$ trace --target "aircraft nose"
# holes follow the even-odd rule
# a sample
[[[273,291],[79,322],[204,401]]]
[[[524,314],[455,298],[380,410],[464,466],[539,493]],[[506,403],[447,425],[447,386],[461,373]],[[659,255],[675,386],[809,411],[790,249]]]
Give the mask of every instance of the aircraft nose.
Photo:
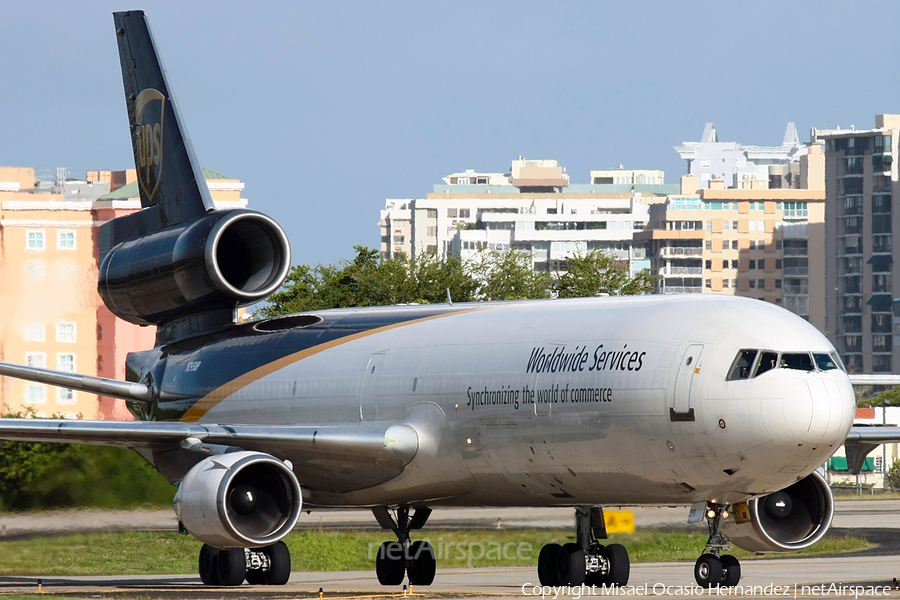
[[[784,418],[790,432],[803,443],[814,444],[838,444],[846,435],[852,424],[855,408],[855,399],[850,382],[834,379],[815,378],[795,383],[786,389],[784,401]]]

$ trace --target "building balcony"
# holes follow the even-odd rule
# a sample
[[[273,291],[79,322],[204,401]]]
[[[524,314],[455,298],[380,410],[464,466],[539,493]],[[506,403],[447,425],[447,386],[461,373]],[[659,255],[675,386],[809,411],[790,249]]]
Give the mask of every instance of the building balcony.
[[[661,268],[657,271],[659,276],[682,275],[703,275],[703,267],[670,266]]]
[[[660,256],[664,258],[677,257],[693,257],[702,258],[703,254],[703,249],[700,247],[677,247],[668,246],[660,248]]]

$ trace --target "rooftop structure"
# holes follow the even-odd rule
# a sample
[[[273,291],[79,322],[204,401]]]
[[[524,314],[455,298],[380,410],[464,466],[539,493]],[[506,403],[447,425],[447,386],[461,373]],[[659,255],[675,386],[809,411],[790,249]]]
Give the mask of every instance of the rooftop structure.
[[[800,143],[795,124],[791,122],[787,125],[782,144],[778,146],[747,146],[734,142],[720,142],[715,123],[706,123],[700,142],[684,142],[682,146],[674,147],[680,156],[687,161],[688,174],[696,178],[700,189],[710,188],[710,181],[723,180],[725,189],[747,189],[800,188],[800,158],[806,154],[806,146]]]

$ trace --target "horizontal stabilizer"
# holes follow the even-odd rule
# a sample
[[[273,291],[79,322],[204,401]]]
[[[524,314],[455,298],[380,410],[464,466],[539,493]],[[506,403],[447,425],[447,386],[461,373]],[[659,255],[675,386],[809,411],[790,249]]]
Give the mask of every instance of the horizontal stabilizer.
[[[82,391],[144,403],[148,403],[152,400],[153,390],[145,384],[118,380],[49,369],[25,366],[0,362],[0,375]]]

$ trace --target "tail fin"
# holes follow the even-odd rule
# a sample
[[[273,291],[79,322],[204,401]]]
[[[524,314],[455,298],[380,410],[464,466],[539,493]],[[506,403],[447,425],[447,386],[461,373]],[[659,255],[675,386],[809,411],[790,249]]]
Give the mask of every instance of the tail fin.
[[[243,209],[216,211],[186,132],[143,11],[114,12],[114,16],[142,206],[141,211],[113,219],[99,227],[100,263],[98,291],[109,309],[117,316],[133,323],[160,326],[156,339],[160,344],[232,323],[235,308],[259,301],[277,289],[290,269],[290,248],[286,235],[275,221],[259,212]]]
[[[114,12],[114,17],[137,175],[143,208],[158,206],[160,223],[163,228],[197,218],[215,208],[167,79],[166,73],[143,11]]]

